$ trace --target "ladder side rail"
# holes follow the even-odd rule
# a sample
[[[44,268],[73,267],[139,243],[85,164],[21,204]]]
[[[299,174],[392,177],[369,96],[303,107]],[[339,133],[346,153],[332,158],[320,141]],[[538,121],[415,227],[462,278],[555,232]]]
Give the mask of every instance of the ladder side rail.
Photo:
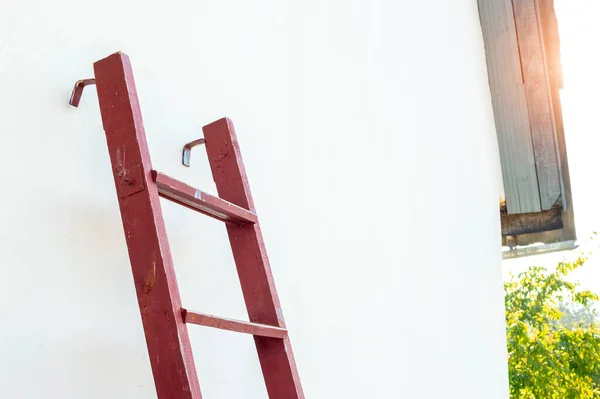
[[[286,328],[259,223],[240,226],[230,225],[226,226],[250,322]],[[226,117],[203,127],[206,149],[213,177],[220,198],[255,213],[254,204],[233,123]],[[283,339],[255,336],[255,342],[268,393],[270,399],[303,399],[304,396],[289,337],[286,335]]]
[[[158,399],[202,399],[187,329],[181,314],[181,302],[161,209],[158,190],[152,179],[151,173],[152,167],[132,70],[128,56],[119,52],[94,63],[94,71],[103,126],[105,131],[134,281]]]

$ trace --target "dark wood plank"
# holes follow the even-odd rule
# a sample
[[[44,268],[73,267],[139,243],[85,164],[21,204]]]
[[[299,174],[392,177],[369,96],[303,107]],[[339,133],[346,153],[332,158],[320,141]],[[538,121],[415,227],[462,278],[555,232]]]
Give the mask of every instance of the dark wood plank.
[[[201,313],[191,312],[185,309],[182,309],[182,314],[185,322],[189,324],[194,324],[247,334],[264,337],[279,338],[284,338],[287,334],[287,330],[283,328],[248,322],[218,317]]]
[[[152,177],[158,188],[160,196],[178,203],[219,220],[235,224],[254,223],[258,222],[255,214],[245,209],[192,187],[182,182],[156,171],[152,171]]]
[[[502,236],[512,236],[537,233],[561,229],[563,228],[563,224],[561,208],[560,206],[556,206],[550,210],[540,212],[523,214],[511,214],[501,213],[501,224]]]
[[[94,69],[102,120],[106,136],[135,286],[158,398],[201,399],[201,395],[186,325],[180,313],[181,302],[161,210],[159,194],[151,176],[152,167],[134,80],[129,58],[124,53],[117,53],[95,63]]]
[[[251,322],[286,328],[259,224],[248,224],[243,226],[226,225],[249,317]],[[203,127],[206,148],[212,173],[220,198],[256,213],[235,131],[230,119],[224,118]],[[299,399],[304,397],[289,338],[287,335],[282,339],[254,336],[255,342],[269,397],[273,399]]]
[[[534,155],[531,140],[527,102],[521,67],[511,0],[478,0],[480,16],[485,48],[489,81],[502,169],[502,174],[508,213],[522,213],[539,212],[541,208]]]
[[[527,99],[534,155],[542,210],[549,210],[554,206],[561,194],[561,182],[554,116],[550,88],[550,83],[543,36],[541,32],[537,0],[513,0],[516,25],[521,57],[524,82]]]

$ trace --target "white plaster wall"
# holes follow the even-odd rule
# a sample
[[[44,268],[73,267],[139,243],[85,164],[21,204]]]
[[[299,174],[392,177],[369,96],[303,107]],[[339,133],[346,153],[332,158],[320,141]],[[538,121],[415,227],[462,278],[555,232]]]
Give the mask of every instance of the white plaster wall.
[[[490,399],[507,398],[501,269],[497,207],[500,190],[498,156],[476,2],[472,0],[419,2],[406,0],[183,1],[161,2],[109,0],[90,3],[72,0],[0,1],[0,150],[2,190],[0,200],[0,397],[10,399],[147,399],[156,397],[140,321],[95,91],[86,90],[79,110],[66,105],[74,81],[92,76],[92,62],[116,51],[125,51],[132,59],[154,167],[209,192],[215,190],[202,149],[194,151],[191,170],[180,166],[181,145],[201,135],[201,126],[226,115],[234,119],[307,398],[431,398]],[[185,307],[234,318],[247,318],[223,225],[183,208],[162,203]],[[251,337],[192,326],[191,335],[204,398],[267,398]]]

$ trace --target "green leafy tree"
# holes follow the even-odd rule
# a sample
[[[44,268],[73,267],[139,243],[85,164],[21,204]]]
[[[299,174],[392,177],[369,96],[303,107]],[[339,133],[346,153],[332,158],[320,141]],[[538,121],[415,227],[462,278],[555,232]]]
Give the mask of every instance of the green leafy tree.
[[[575,328],[579,326],[590,327],[599,323],[597,311],[592,305],[585,306],[564,301],[559,301],[559,309],[562,314],[561,318],[558,322],[569,328]]]
[[[569,274],[584,265],[586,258],[581,257],[572,262],[560,262],[553,272],[542,267],[534,266],[505,283],[505,297],[511,399],[577,399],[600,398],[600,330],[596,322],[593,306],[598,300],[598,296],[590,291],[581,289],[578,283],[570,282],[568,278]]]

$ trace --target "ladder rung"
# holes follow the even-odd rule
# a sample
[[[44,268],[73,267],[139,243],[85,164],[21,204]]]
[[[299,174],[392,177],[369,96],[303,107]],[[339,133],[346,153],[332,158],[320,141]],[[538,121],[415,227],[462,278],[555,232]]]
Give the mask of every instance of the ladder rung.
[[[182,315],[185,323],[194,324],[221,329],[231,331],[266,337],[277,338],[284,338],[287,334],[287,330],[283,328],[261,324],[222,318],[205,314],[192,312],[182,309]]]
[[[257,216],[252,212],[236,205],[196,189],[182,182],[161,173],[153,170],[152,175],[153,180],[156,184],[160,196],[225,222],[238,223],[257,223]]]

